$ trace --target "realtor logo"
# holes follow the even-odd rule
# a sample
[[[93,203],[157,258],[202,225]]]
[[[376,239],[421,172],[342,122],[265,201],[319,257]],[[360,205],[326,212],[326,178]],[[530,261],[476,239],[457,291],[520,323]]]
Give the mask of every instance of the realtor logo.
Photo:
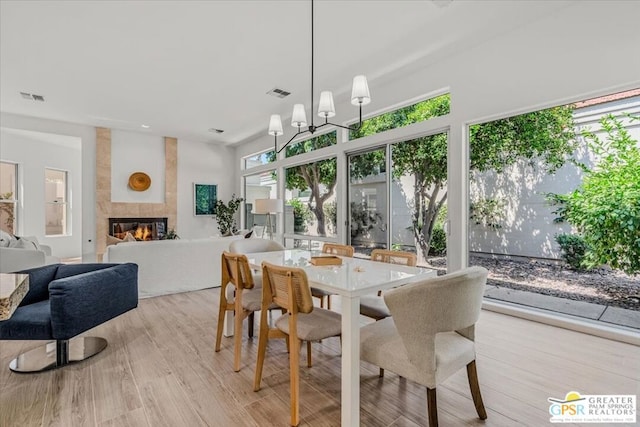
[[[566,394],[565,399],[548,397],[548,400],[551,404],[549,408],[550,422],[555,423],[573,423],[577,422],[594,423],[636,423],[636,395],[581,395],[573,390]]]

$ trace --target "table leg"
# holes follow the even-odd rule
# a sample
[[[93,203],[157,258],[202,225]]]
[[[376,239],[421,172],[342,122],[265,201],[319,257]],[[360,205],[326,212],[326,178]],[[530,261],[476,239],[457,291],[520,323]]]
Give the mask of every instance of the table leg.
[[[355,426],[359,426],[360,416],[360,379],[359,375],[360,371],[360,338],[359,319],[360,297],[353,297],[341,296],[342,323],[342,361],[341,384],[341,425],[344,427]]]

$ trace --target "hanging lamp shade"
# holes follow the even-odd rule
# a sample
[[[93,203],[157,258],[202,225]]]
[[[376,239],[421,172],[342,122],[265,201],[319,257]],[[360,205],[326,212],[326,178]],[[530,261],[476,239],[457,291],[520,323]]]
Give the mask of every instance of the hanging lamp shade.
[[[271,115],[270,120],[268,134],[274,136],[279,136],[283,134],[283,129],[280,115],[274,114],[275,115]]]
[[[293,108],[292,118],[291,125],[294,127],[307,127],[307,122],[305,109],[303,104],[295,104]]]
[[[331,91],[321,91],[320,98],[318,110],[318,116],[325,118],[330,118],[335,116],[335,110],[333,98]]]
[[[365,105],[369,104],[371,100],[367,81],[366,76],[362,75],[356,75],[353,80],[352,92],[351,101],[352,105]]]

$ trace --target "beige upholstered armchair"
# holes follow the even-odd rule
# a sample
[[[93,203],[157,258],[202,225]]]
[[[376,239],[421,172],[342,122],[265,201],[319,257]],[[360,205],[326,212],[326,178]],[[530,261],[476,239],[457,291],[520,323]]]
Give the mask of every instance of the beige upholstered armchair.
[[[483,404],[476,372],[474,334],[475,324],[479,317],[488,271],[481,267],[470,267],[457,272],[400,287],[386,292],[384,298],[392,316],[361,328],[361,359],[427,387],[429,423],[431,427],[437,426],[436,387],[454,373],[466,366],[472,397],[479,417],[485,420],[487,415]]]

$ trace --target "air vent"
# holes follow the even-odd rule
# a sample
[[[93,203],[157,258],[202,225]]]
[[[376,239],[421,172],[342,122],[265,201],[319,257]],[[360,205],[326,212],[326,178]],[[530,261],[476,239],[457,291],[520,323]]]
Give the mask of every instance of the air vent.
[[[24,92],[20,92],[20,95],[25,99],[37,101],[44,102],[44,98],[42,95],[32,94]]]
[[[285,90],[277,88],[274,88],[266,93],[269,95],[271,95],[279,98],[283,98],[291,94],[291,93]]]

